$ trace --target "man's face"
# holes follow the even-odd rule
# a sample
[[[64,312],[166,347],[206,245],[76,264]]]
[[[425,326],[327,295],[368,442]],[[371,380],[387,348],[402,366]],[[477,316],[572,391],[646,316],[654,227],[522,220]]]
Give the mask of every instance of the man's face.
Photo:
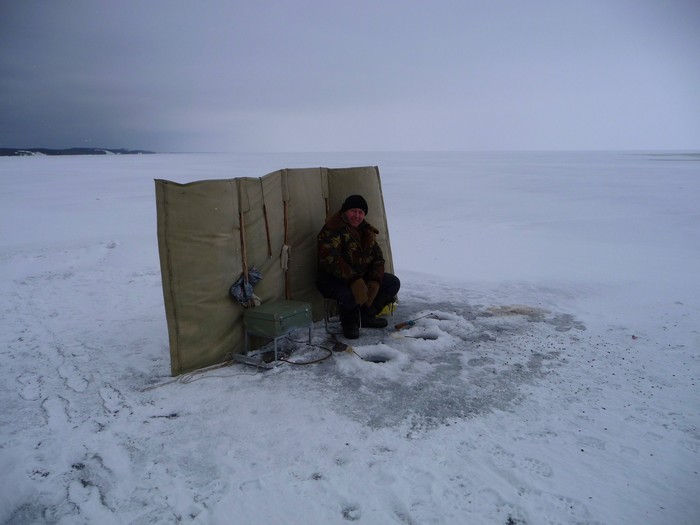
[[[361,224],[365,217],[365,214],[363,210],[359,208],[351,208],[345,212],[346,220],[353,228],[357,228]]]

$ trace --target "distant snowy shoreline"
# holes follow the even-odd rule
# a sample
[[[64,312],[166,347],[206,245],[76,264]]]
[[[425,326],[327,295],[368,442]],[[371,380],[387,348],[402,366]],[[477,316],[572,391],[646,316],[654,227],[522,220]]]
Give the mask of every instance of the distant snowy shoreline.
[[[156,152],[144,150],[117,149],[99,148],[75,148],[61,149],[39,148],[0,148],[0,156],[39,156],[43,155],[52,156],[75,155],[91,155],[134,154],[151,154]]]

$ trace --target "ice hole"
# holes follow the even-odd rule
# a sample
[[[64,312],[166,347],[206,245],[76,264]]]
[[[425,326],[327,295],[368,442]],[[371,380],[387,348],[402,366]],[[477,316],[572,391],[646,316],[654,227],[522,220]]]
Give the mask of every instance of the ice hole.
[[[369,353],[363,356],[362,355],[363,360],[368,361],[374,363],[384,363],[391,360],[392,358],[391,356],[385,353],[377,352],[372,352],[374,353]]]

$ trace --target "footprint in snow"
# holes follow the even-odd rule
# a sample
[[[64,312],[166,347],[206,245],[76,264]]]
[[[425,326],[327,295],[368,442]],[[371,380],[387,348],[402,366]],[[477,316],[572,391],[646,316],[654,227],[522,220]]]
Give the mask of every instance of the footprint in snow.
[[[524,470],[546,478],[553,476],[553,469],[547,464],[537,459],[530,457],[525,457],[523,460],[519,459],[513,454],[505,450],[499,446],[495,446],[492,451],[491,456],[497,468],[508,470],[513,470],[521,468]]]
[[[559,314],[544,322],[548,324],[553,326],[557,331],[562,332],[567,332],[573,329],[584,331],[586,330],[586,326],[582,323],[576,320],[573,315],[569,314]]]
[[[43,377],[34,373],[27,372],[16,377],[16,380],[21,386],[19,390],[19,394],[24,400],[31,401],[38,400],[41,396],[41,388],[43,381]]]
[[[493,365],[497,362],[495,360],[489,357],[481,357],[477,358],[468,359],[467,364],[470,366],[475,367],[479,367],[489,365]]]
[[[515,457],[512,453],[508,452],[501,447],[497,445],[492,447],[490,455],[496,467],[502,469],[510,470],[516,467]]]
[[[361,516],[361,512],[358,506],[350,505],[342,509],[342,516],[345,520],[350,521],[356,521],[360,520]]]
[[[526,457],[522,462],[524,468],[529,471],[539,475],[543,477],[548,478],[552,476],[553,472],[552,468],[547,464],[539,460],[530,457]]]
[[[577,439],[577,444],[585,448],[594,448],[598,450],[602,451],[606,450],[606,442],[600,439],[593,436],[580,436],[578,440]]]
[[[65,381],[65,385],[76,392],[81,393],[85,391],[89,383],[87,379],[83,377],[74,365],[63,365],[58,367],[58,375]]]
[[[102,399],[104,408],[109,412],[116,415],[120,410],[129,408],[124,399],[121,393],[110,385],[107,385],[100,388],[99,392]]]
[[[41,406],[44,411],[47,425],[52,429],[57,431],[62,429],[66,424],[70,423],[71,419],[68,413],[69,403],[66,399],[61,396],[50,396],[43,400]]]

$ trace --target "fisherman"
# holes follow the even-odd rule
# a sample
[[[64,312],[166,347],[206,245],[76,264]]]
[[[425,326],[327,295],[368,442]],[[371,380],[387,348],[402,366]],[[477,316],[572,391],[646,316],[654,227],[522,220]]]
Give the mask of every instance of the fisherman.
[[[388,325],[387,320],[376,316],[385,306],[394,301],[400,287],[400,280],[394,275],[385,271],[385,261],[381,248],[375,239],[379,231],[364,219],[369,209],[366,201],[362,195],[350,195],[344,202],[340,210],[327,218],[325,224],[317,236],[318,248],[317,257],[318,261],[317,288],[324,297],[336,300],[339,306],[341,324],[344,336],[349,339],[358,339],[360,327],[375,328],[384,328]]]

